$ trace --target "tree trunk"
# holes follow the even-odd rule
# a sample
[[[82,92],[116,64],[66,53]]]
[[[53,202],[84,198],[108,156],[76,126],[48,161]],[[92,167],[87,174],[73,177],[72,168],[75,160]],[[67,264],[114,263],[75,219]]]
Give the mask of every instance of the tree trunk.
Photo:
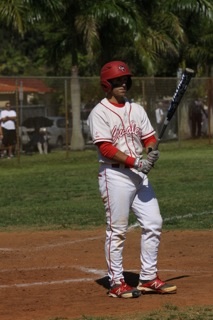
[[[72,126],[71,145],[71,149],[75,151],[83,150],[85,146],[84,140],[82,132],[81,117],[80,118],[81,112],[81,104],[80,85],[78,75],[78,70],[77,66],[73,66],[72,70],[71,83],[71,95],[72,115]]]

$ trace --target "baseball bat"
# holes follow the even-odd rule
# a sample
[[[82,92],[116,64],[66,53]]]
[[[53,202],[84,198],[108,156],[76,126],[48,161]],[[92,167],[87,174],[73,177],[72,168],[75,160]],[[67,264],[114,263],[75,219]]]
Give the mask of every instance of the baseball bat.
[[[167,112],[167,114],[164,121],[163,126],[159,134],[157,142],[153,149],[153,150],[157,150],[166,129],[173,116],[177,109],[180,103],[183,96],[186,91],[191,79],[194,75],[195,74],[194,70],[187,68],[186,68],[184,72],[183,72],[179,83],[173,96],[168,109]]]

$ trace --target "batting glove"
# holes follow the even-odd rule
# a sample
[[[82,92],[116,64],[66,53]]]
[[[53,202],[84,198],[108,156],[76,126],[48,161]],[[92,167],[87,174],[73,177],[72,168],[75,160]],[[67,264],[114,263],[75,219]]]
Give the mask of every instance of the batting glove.
[[[147,156],[147,160],[153,163],[157,161],[158,160],[160,156],[160,152],[157,150],[153,150],[149,152]]]
[[[148,173],[151,169],[153,166],[152,162],[151,162],[148,160],[142,159],[142,157],[140,158],[136,158],[134,165],[134,169],[135,168],[140,172],[144,172],[142,173],[148,174]]]

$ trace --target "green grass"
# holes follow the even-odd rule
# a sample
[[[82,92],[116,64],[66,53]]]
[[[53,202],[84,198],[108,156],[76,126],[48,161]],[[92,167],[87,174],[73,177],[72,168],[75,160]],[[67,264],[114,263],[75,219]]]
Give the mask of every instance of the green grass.
[[[16,159],[9,160],[5,159],[0,160],[0,179],[1,183],[0,204],[0,230],[4,231],[18,229],[22,230],[31,228],[35,230],[46,229],[60,229],[64,228],[81,229],[87,229],[105,225],[105,217],[103,205],[99,194],[97,178],[98,170],[97,155],[94,149],[78,152],[70,152],[67,158],[66,152],[55,151],[45,156],[36,155],[30,156],[22,156],[20,162]],[[161,156],[154,169],[150,172],[149,177],[153,185],[160,204],[161,212],[164,219],[164,229],[212,229],[213,177],[213,154],[212,146],[206,139],[196,141],[186,141],[179,146],[178,143],[160,144]],[[153,311],[148,313],[144,312],[126,317],[124,319],[133,320],[213,320],[213,306],[204,306],[185,308],[181,308],[171,305],[165,305],[162,309]],[[77,320],[116,320],[110,317],[89,317],[85,316]],[[135,223],[135,217],[131,214],[129,223]],[[66,320],[62,318],[53,318],[52,320]],[[115,317],[119,320],[124,318]]]
[[[212,306],[200,307],[195,307],[179,308],[173,305],[165,305],[164,308],[147,313],[144,312],[139,314],[129,316],[125,316],[125,320],[212,320],[213,318],[213,308]],[[85,316],[85,317],[78,318],[75,320],[123,320],[124,318],[123,316],[114,318],[115,317],[89,317]],[[69,320],[69,318],[63,319],[65,318],[53,318],[49,320]]]
[[[70,152],[67,157],[65,152],[56,151],[44,156],[37,154],[30,156],[21,155],[20,162],[15,159],[0,159],[0,178],[1,184],[0,207],[0,226],[1,230],[17,228],[51,229],[62,228],[90,228],[105,225],[105,217],[103,205],[99,194],[97,178],[98,168],[96,151],[92,149],[79,152]],[[212,145],[205,140],[183,142],[179,148],[178,143],[160,144],[161,156],[154,169],[150,172],[149,177],[154,187],[160,206],[162,215],[165,220],[163,229],[208,229],[212,227],[213,179],[213,154]],[[136,221],[132,213],[130,214],[130,224]],[[178,217],[187,216],[184,218]]]

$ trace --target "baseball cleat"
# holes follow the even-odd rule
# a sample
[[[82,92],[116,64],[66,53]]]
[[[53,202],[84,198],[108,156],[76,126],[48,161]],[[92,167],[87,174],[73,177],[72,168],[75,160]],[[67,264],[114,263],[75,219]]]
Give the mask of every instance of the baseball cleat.
[[[125,280],[121,280],[121,284],[118,284],[114,286],[109,290],[108,294],[110,297],[121,298],[136,298],[140,296],[141,294],[140,290],[137,289],[128,285],[123,281]]]
[[[142,281],[140,280],[138,285],[137,288],[139,290],[143,293],[150,293],[152,292],[165,294],[163,293],[176,293],[177,289],[178,288],[174,285],[166,283],[162,281],[157,277],[153,280],[149,281]]]

